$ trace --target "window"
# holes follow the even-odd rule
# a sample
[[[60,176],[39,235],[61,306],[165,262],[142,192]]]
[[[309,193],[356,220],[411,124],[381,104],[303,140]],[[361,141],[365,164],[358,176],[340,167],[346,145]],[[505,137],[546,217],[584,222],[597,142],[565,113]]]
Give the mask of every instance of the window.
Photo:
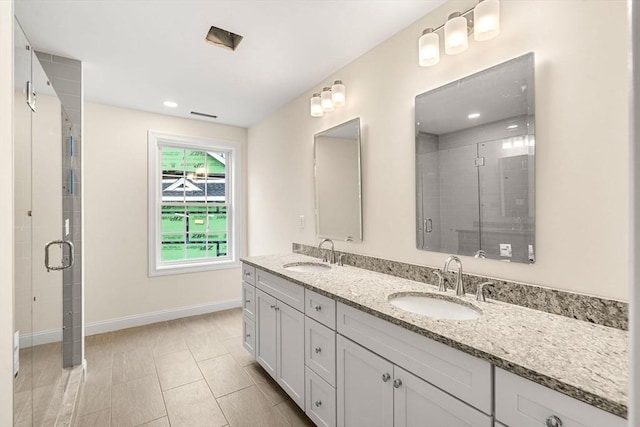
[[[239,143],[215,140],[204,140],[171,135],[148,131],[149,167],[148,191],[149,195],[149,276],[194,272],[215,269],[237,267],[239,263],[240,225],[240,203],[239,185],[241,157],[241,147]]]

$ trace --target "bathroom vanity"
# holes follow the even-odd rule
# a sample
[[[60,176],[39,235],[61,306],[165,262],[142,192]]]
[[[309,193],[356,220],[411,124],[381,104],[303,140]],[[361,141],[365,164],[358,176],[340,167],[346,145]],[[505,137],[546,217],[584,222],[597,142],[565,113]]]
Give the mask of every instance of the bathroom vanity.
[[[628,376],[627,335],[624,331],[495,301],[478,302],[469,296],[439,295],[434,286],[353,267],[323,264],[318,259],[298,254],[248,257],[243,262],[244,346],[315,424],[321,426],[509,426],[513,427],[556,426],[626,426]],[[391,305],[389,296],[416,293],[456,301],[477,311],[480,315],[471,320],[445,320],[413,313]]]

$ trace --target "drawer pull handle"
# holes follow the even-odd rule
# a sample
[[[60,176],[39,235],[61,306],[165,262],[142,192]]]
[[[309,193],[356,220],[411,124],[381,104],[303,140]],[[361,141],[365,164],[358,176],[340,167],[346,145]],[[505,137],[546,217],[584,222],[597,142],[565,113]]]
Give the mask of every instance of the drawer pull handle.
[[[321,353],[322,349],[321,351],[321,347],[316,347],[315,349],[315,353],[317,354]]]
[[[247,271],[244,272],[245,276],[251,276],[251,273]]]
[[[395,379],[393,383],[394,388],[399,388],[402,384],[402,383],[401,379]]]
[[[251,334],[246,334],[246,338],[250,338],[251,336]]]
[[[317,312],[320,312],[322,309],[321,305],[317,305],[314,307]]]
[[[552,415],[547,418],[546,422],[546,426],[549,427],[562,427],[563,424],[561,419],[555,415]]]
[[[314,401],[316,402],[314,403],[316,407],[320,407],[322,404],[323,403],[319,400],[316,400],[318,401]]]
[[[252,300],[247,299],[246,301],[245,299],[245,303],[247,303],[247,304],[252,302],[250,301]]]
[[[388,373],[384,373],[382,376],[382,381],[384,382],[388,382],[390,378],[390,374]]]

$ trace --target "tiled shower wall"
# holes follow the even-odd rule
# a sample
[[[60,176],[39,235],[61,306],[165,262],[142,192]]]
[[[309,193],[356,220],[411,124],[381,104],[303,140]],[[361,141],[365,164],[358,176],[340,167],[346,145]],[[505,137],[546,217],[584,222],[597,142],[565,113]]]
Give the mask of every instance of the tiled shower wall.
[[[62,233],[63,239],[71,241],[75,249],[75,262],[72,268],[63,271],[63,360],[64,368],[82,364],[82,326],[83,322],[82,303],[82,261],[81,194],[81,125],[82,98],[81,86],[82,70],[80,61],[40,52],[35,52],[62,104],[62,158],[63,216]]]

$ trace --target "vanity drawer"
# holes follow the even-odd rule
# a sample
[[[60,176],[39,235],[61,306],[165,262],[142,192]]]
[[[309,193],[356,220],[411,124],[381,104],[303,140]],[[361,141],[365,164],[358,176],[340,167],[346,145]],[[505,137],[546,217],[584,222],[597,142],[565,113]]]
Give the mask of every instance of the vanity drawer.
[[[257,288],[294,308],[300,312],[304,312],[304,288],[301,286],[274,275],[256,268],[256,284]]]
[[[255,286],[243,282],[242,295],[243,301],[242,303],[244,316],[252,320],[255,320]]]
[[[253,320],[249,319],[245,316],[243,316],[243,345],[246,350],[255,358],[255,344],[256,340],[255,333],[255,324]]]
[[[562,421],[562,427],[621,427],[627,425],[627,420],[623,419],[541,385],[496,367],[495,372],[495,392],[496,396],[495,413],[496,420],[510,427],[541,427],[547,425],[547,420],[555,416]]]
[[[256,268],[252,266],[243,263],[242,266],[242,280],[250,284],[255,285]]]
[[[305,407],[305,411],[308,417],[318,426],[323,426],[330,427],[336,425],[336,390],[313,371],[307,367],[306,370],[306,385],[305,394],[306,398]]]
[[[336,319],[336,302],[330,298],[319,294],[306,288],[305,293],[305,314],[335,331]]]
[[[334,331],[308,317],[305,317],[305,364],[331,385],[335,387],[336,381],[336,335]]]
[[[347,337],[441,389],[488,414],[492,414],[492,364],[378,318],[341,303],[337,303],[337,331]]]

